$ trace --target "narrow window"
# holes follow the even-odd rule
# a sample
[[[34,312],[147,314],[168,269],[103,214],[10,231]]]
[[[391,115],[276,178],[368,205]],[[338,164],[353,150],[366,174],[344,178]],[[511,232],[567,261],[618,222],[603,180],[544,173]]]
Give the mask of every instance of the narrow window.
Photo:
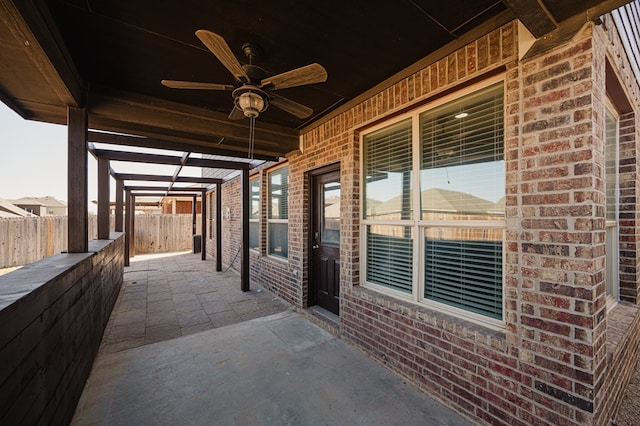
[[[607,301],[610,306],[617,303],[619,295],[619,256],[618,243],[619,239],[618,232],[619,178],[618,168],[619,158],[619,119],[615,110],[611,106],[606,106],[605,129],[605,185],[606,207],[605,237],[606,263],[606,291]]]
[[[259,229],[260,207],[260,177],[258,175],[250,179],[250,188],[251,208],[249,222],[249,247],[252,249],[259,249]]]
[[[268,220],[268,233],[267,237],[268,241],[268,254],[284,258],[288,258],[288,185],[289,179],[288,172],[289,170],[288,165],[268,172],[268,192],[269,196],[268,213],[267,222]]]

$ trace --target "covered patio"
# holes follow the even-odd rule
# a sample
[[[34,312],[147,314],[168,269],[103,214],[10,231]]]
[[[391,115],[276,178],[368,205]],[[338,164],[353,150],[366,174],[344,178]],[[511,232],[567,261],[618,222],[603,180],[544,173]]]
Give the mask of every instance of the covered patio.
[[[141,421],[182,418],[182,411],[158,412],[153,409],[193,386],[177,404],[187,407],[203,393],[215,394],[224,406],[231,394],[245,395],[249,388],[241,386],[259,377],[263,393],[283,398],[284,412],[262,405],[259,418],[233,417],[251,404],[239,397],[240,408],[218,413],[206,398],[193,412],[203,424],[216,415],[234,422],[311,423],[339,419],[362,423],[370,416],[383,422],[390,406],[410,416],[404,423],[426,422],[432,412],[436,421],[465,421],[438,406],[327,332],[339,329],[330,315],[306,310],[315,327],[258,286],[250,287],[249,223],[250,197],[249,171],[258,163],[276,163],[305,155],[304,137],[318,145],[331,140],[331,126],[342,131],[356,149],[359,130],[352,125],[366,117],[370,126],[382,123],[377,113],[397,117],[411,109],[506,71],[504,64],[467,78],[467,64],[477,72],[493,57],[523,60],[564,45],[586,24],[602,26],[601,16],[629,1],[487,0],[438,3],[411,0],[397,5],[302,1],[283,5],[191,2],[189,8],[176,1],[160,6],[154,2],[47,0],[28,2],[0,0],[0,99],[23,118],[68,126],[68,193],[69,215],[68,251],[0,278],[0,323],[9,325],[0,331],[0,422],[67,423],[76,411],[75,422],[82,425],[107,416],[115,421],[139,417]],[[202,230],[206,230],[205,195],[216,188],[216,225],[221,224],[221,187],[231,176],[240,177],[237,192],[240,208],[238,276],[222,273],[221,228],[216,229],[216,266],[202,255],[130,264],[136,195],[180,194],[203,198]],[[299,412],[288,410],[302,391],[286,386],[278,396],[273,391],[274,376],[258,375],[288,354],[299,385],[305,385],[305,374],[328,374],[333,378],[323,394],[357,395],[372,370],[382,379],[366,389],[398,390],[418,411],[405,410],[400,400],[374,407],[370,401],[385,403],[389,393],[365,394],[354,410],[339,418],[338,397]],[[98,160],[98,240],[88,241],[87,157],[91,152]],[[111,167],[115,161],[175,165],[176,171],[172,176],[119,173]],[[298,254],[312,251],[307,211],[300,210],[292,224],[301,232],[295,241]],[[276,265],[298,279],[307,278],[307,257],[295,254]],[[175,388],[162,388],[157,399],[144,399],[143,388],[134,385],[155,378],[169,382],[185,379]],[[113,366],[136,374],[108,374],[90,383],[77,411],[76,406],[97,355],[96,368]],[[199,380],[203,372],[233,376],[236,388],[230,393]],[[325,364],[301,356],[307,347],[329,345],[329,355],[343,354],[339,364],[334,358]],[[179,151],[183,155],[146,157],[114,148],[125,146]],[[342,169],[348,190],[360,179],[359,153]],[[545,385],[534,391],[573,405],[584,400]],[[353,207],[347,232],[351,247],[358,246],[359,207]],[[248,115],[239,98],[255,86],[262,102]],[[109,230],[110,182],[116,180],[116,232]],[[513,43],[515,28],[521,32],[522,56],[501,53],[505,43]],[[288,86],[280,83],[289,72],[310,66],[315,70]],[[203,176],[192,180],[180,179],[180,168],[191,165],[204,168]],[[350,278],[358,277],[359,254],[343,261]],[[264,365],[259,348],[269,347],[273,357]],[[209,91],[175,90],[186,82],[189,89],[200,84]],[[437,88],[437,96],[425,89],[417,100],[415,87]],[[285,367],[270,370],[281,378],[290,373]],[[124,182],[166,182],[166,187]],[[229,353],[210,354],[211,347],[227,348]],[[592,413],[591,399],[577,409]],[[322,165],[310,154],[309,168]],[[509,362],[519,357],[516,351],[503,358]],[[174,184],[197,183],[195,190]],[[465,57],[467,44],[478,45]],[[262,275],[281,279],[265,268]],[[135,395],[142,398],[137,405],[129,403]],[[136,411],[140,406],[151,406],[150,412]],[[208,29],[209,39],[197,34]],[[501,412],[479,414],[500,417]]]
[[[136,257],[125,270],[123,286],[106,329],[99,352],[72,421],[71,425],[106,424],[185,424],[194,425],[225,424],[261,425],[328,424],[378,424],[472,425],[468,420],[434,400],[324,329],[335,319],[312,312],[300,313],[272,293],[256,285],[248,292],[238,292],[240,278],[236,271],[216,272],[212,260],[202,261],[198,255],[190,253],[173,253],[165,255],[144,255]]]

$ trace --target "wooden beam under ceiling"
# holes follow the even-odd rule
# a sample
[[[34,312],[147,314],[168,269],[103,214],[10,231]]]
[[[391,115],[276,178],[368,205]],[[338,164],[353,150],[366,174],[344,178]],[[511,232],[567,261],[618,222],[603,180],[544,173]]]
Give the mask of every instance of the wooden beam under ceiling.
[[[611,0],[601,2],[595,6],[590,8],[583,12],[575,14],[574,16],[559,23],[558,27],[537,40],[529,50],[523,59],[527,59],[551,50],[568,42],[582,29],[587,22],[593,22],[602,16],[630,2],[630,0]]]
[[[89,114],[90,128],[94,129],[144,135],[149,137],[149,131],[155,132],[150,136],[161,138],[165,135],[180,134],[195,141],[215,143],[225,140],[225,148],[235,152],[235,156],[246,156],[248,151],[248,139],[250,131],[248,120],[229,120],[226,114],[142,95],[105,88],[92,86],[89,96]],[[266,155],[281,156],[299,148],[299,132],[294,129],[271,124],[258,120],[255,130],[255,152]]]
[[[84,82],[75,66],[50,13],[44,2],[0,0],[0,22],[11,30],[16,39],[16,43],[31,60],[60,100],[62,106],[83,107],[83,90]],[[28,113],[24,112],[24,116],[29,117]]]
[[[543,4],[537,0],[503,0],[503,3],[509,7],[513,11],[516,16],[531,33],[535,38],[539,38],[556,29],[559,25]]]

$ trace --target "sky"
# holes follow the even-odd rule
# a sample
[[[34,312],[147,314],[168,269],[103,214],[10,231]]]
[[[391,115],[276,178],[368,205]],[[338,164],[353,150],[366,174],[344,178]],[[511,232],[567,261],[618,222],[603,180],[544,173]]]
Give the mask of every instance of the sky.
[[[0,101],[0,198],[13,199],[28,196],[38,197],[45,196],[52,196],[63,201],[67,202],[67,155],[66,126],[47,124],[24,120]],[[95,159],[92,163],[95,176]]]
[[[23,119],[0,101],[0,198],[13,199],[24,197],[37,197],[52,196],[67,203],[67,126],[35,122]],[[173,175],[175,166],[117,162],[113,161],[111,165],[116,172],[125,173],[154,174]],[[97,207],[92,201],[97,200],[97,161],[88,154],[88,211],[95,214]],[[180,156],[182,152],[126,148],[128,151],[161,153]],[[185,167],[179,176],[200,176],[200,168]],[[115,201],[115,181],[110,179],[110,199]],[[127,182],[127,184],[141,184],[151,186],[167,184],[159,183],[149,183]],[[105,145],[95,144],[104,149]],[[122,146],[114,149],[125,150]]]

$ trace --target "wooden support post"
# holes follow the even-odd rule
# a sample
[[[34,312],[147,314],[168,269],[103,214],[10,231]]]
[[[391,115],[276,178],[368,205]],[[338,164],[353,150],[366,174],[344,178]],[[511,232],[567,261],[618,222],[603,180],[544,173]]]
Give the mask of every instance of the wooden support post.
[[[207,229],[206,225],[207,223],[207,213],[206,190],[203,190],[201,196],[201,226],[202,230],[201,235],[201,251],[202,255],[201,258],[203,261],[206,260],[206,251]]]
[[[196,235],[197,231],[197,197],[195,194],[192,198],[192,235]]]
[[[222,271],[222,184],[218,183],[216,187],[216,249],[216,271]]]
[[[68,181],[68,253],[84,253],[88,251],[88,197],[87,166],[88,156],[87,152],[88,122],[87,112],[85,108],[67,107],[68,141],[68,156],[67,163],[68,173],[67,177]]]
[[[129,248],[131,257],[135,257],[135,226],[136,204],[136,198],[134,194],[131,194],[131,214],[130,218],[131,222],[130,247]]]
[[[110,194],[110,187],[109,160],[102,158],[98,158],[98,207],[97,211],[98,239],[105,240],[110,238],[110,221],[110,210],[109,202]]]
[[[249,260],[249,232],[250,202],[249,171],[247,170],[242,170],[241,200],[241,216],[242,242],[241,249],[242,253],[241,258],[241,291],[250,291]]]
[[[131,229],[131,214],[132,210],[131,201],[131,192],[128,190],[126,191],[125,200],[126,205],[125,210],[125,253],[124,262],[125,266],[130,266],[130,258],[131,256],[130,251]]]
[[[114,228],[115,232],[123,232],[123,204],[124,180],[117,180],[116,183],[115,208],[115,224]]]

